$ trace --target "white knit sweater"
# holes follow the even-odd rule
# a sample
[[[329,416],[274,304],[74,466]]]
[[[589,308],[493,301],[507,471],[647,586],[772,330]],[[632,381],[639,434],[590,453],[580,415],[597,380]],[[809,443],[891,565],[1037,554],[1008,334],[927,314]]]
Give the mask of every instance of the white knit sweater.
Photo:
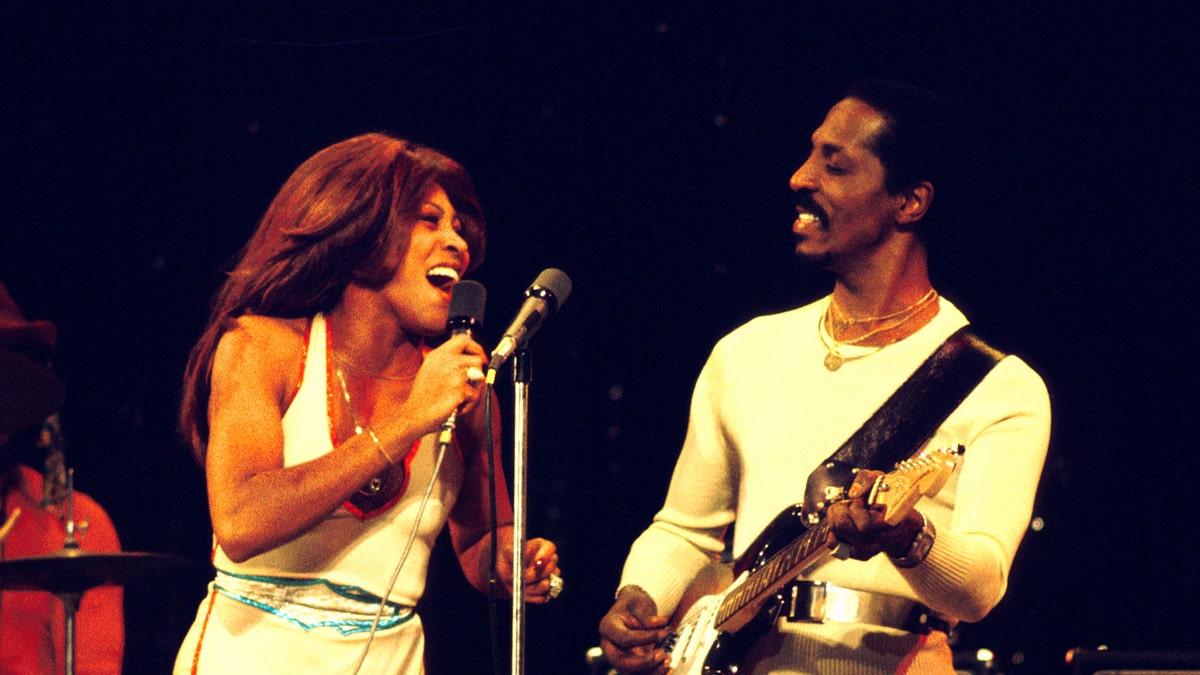
[[[767,524],[787,506],[802,501],[807,475],[855,432],[905,379],[951,334],[968,323],[964,315],[943,298],[936,318],[912,336],[871,354],[872,349],[841,348],[842,355],[868,354],[831,372],[822,365],[826,352],[818,333],[819,322],[828,302],[828,297],[801,308],[754,319],[718,342],[695,385],[687,434],[664,504],[651,526],[633,543],[620,585],[636,584],[649,592],[664,615],[672,613],[692,576],[723,548],[722,533],[736,519],[733,553],[739,557]],[[934,499],[923,499],[916,507],[937,526],[937,539],[926,561],[911,569],[898,569],[882,554],[868,561],[830,561],[812,570],[808,576],[849,588],[912,598],[955,620],[978,621],[992,609],[1005,593],[1009,568],[1029,521],[1050,434],[1049,398],[1042,380],[1019,357],[1006,356],[941,426],[926,448],[963,444],[967,449],[953,477]]]

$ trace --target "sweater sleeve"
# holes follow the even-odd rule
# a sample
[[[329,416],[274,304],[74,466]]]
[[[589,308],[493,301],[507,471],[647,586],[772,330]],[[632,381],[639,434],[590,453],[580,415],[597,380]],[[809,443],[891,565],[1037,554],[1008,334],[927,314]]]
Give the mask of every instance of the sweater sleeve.
[[[966,449],[954,497],[953,512],[937,514],[950,522],[937,522],[937,536],[927,559],[920,565],[900,571],[926,605],[946,615],[968,621],[980,621],[1003,597],[1014,555],[1030,521],[1036,491],[1048,448],[1050,429],[1050,404],[1046,389],[1040,378],[1020,360],[1011,356],[1002,361],[947,422],[948,429],[965,440]]]
[[[649,528],[635,540],[625,564],[620,586],[637,585],[649,593],[661,614],[672,613],[688,585],[699,570],[720,555],[724,547],[724,531],[734,521],[738,461],[720,422],[718,411],[723,387],[720,360],[715,351],[702,371],[693,393],[687,434],[673,474],[664,505]]]

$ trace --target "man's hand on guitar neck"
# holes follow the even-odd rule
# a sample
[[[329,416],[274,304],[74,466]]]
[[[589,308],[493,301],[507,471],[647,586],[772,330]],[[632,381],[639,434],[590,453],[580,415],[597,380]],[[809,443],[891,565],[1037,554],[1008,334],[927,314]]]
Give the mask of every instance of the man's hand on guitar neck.
[[[667,637],[668,617],[659,615],[655,601],[640,587],[630,585],[620,589],[616,601],[599,624],[601,646],[611,666],[620,673],[649,673],[660,675],[668,672],[667,661],[668,653],[657,646]]]
[[[909,511],[901,521],[894,526],[885,523],[886,507],[881,504],[871,504],[872,485],[884,474],[879,471],[863,470],[858,472],[844,499],[834,502],[828,507],[826,515],[830,529],[836,540],[849,546],[849,556],[858,560],[868,560],[882,551],[897,559],[905,554],[922,528],[923,519],[920,513],[914,510]]]

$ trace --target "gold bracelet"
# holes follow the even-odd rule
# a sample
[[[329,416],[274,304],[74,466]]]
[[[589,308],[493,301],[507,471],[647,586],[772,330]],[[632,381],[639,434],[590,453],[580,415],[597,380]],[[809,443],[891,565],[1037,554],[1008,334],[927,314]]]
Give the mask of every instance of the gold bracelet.
[[[383,456],[390,466],[396,466],[395,462],[386,452],[383,448],[382,445],[374,432],[369,426],[365,430],[372,440],[379,453]]]

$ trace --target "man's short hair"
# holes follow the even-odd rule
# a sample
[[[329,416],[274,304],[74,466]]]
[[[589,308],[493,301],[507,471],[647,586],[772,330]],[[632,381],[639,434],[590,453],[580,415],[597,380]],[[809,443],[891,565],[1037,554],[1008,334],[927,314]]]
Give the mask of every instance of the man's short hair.
[[[927,181],[934,185],[936,207],[931,207],[943,216],[963,201],[975,168],[976,146],[973,132],[966,116],[956,103],[932,91],[897,81],[865,77],[854,82],[844,96],[862,101],[884,116],[886,126],[875,138],[872,149],[885,167],[885,187],[893,193]]]

